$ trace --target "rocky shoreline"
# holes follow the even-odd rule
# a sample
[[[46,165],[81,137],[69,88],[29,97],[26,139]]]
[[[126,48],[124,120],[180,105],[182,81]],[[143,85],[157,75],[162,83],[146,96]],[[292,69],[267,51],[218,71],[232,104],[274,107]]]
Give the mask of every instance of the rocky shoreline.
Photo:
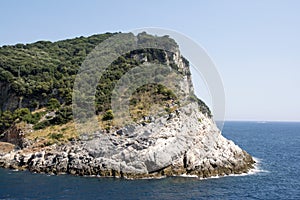
[[[4,134],[5,142],[12,142],[15,146],[5,143],[0,143],[0,167],[25,170],[39,173],[58,174],[64,173],[83,176],[88,175],[134,178],[145,178],[181,175],[194,175],[202,178],[225,175],[246,173],[253,168],[255,162],[251,156],[232,142],[224,138],[213,120],[209,108],[199,99],[195,96],[188,61],[181,56],[178,47],[174,41],[163,39],[151,38],[158,43],[165,41],[175,52],[161,51],[155,52],[162,59],[148,60],[154,53],[145,52],[139,55],[131,54],[133,58],[145,68],[138,69],[152,78],[157,74],[162,73],[165,77],[159,77],[166,82],[151,81],[148,83],[158,83],[170,88],[170,91],[166,90],[157,96],[166,93],[168,98],[160,104],[158,109],[166,112],[143,113],[141,121],[133,120],[120,125],[110,125],[107,129],[103,127],[89,134],[85,131],[78,134],[78,139],[62,144],[55,144],[44,147],[35,145],[36,141],[27,141],[26,132],[13,127]],[[110,103],[118,109],[113,109],[115,114],[106,120],[117,121],[126,116],[133,118],[127,111],[129,110],[126,93],[121,90],[117,90],[118,97],[122,102],[114,101]],[[141,44],[149,39],[141,40],[130,34],[124,37],[139,40]],[[161,69],[149,63],[158,61],[163,64],[158,66],[167,68]],[[135,89],[144,85],[148,77],[141,78],[141,85],[137,84]],[[133,76],[132,82],[139,80],[140,72],[137,77]],[[87,63],[102,63],[98,59]],[[97,126],[97,121],[93,122],[87,119],[93,126]],[[122,86],[127,85],[126,81],[122,83],[117,82]],[[91,57],[98,58],[98,53]],[[57,134],[64,134],[57,131],[53,131]],[[119,110],[120,118],[116,117],[118,113]],[[142,111],[136,108],[135,112]],[[82,98],[80,102],[86,102]],[[150,71],[143,71],[150,68]],[[76,117],[73,122],[76,123]],[[165,109],[163,105],[167,105]]]
[[[255,161],[248,153],[240,148],[232,142],[223,137],[213,121],[197,110],[197,105],[192,104],[180,108],[180,115],[171,117],[163,116],[155,120],[151,123],[142,125],[131,125],[115,132],[108,137],[103,133],[96,133],[92,139],[86,140],[75,141],[60,145],[55,144],[51,146],[40,148],[34,148],[30,146],[22,149],[16,150],[13,145],[6,143],[0,143],[2,147],[6,145],[6,148],[0,148],[0,167],[22,170],[27,170],[38,173],[57,174],[67,174],[83,176],[89,176],[93,175],[103,177],[121,177],[133,179],[140,178],[153,178],[169,176],[192,175],[202,178],[246,173],[254,167]],[[163,122],[161,127],[159,122]]]
[[[54,149],[47,148],[35,153],[28,153],[17,151],[5,155],[1,154],[0,166],[5,168],[21,170],[28,170],[37,173],[44,173],[54,175],[63,174],[67,174],[83,176],[94,176],[92,175],[103,177],[117,177],[134,179],[139,178],[155,178],[167,176],[194,175],[200,178],[206,178],[214,176],[221,176],[233,174],[240,174],[249,172],[255,162],[250,155],[243,151],[241,155],[238,155],[241,160],[230,161],[222,166],[218,166],[215,160],[211,159],[204,159],[202,165],[195,168],[194,169],[184,165],[184,158],[181,164],[179,160],[173,164],[157,171],[149,173],[134,173],[124,172],[106,168],[105,164],[101,160],[88,155],[88,152],[82,152],[82,150],[77,147],[66,145],[60,146]],[[81,154],[77,152],[81,150]]]

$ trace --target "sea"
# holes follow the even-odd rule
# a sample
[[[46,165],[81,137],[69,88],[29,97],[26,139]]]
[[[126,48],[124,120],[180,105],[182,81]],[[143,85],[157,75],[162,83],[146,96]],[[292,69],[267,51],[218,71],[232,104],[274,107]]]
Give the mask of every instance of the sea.
[[[225,122],[223,130],[223,135],[227,138],[233,141],[253,156],[258,162],[256,168],[247,174],[201,179],[193,177],[171,177],[156,179],[149,179],[131,180],[116,178],[84,177],[79,177],[68,175],[57,175],[36,174],[26,171],[16,171],[5,169],[0,169],[0,199],[78,199],[82,200],[89,199],[150,199],[257,199],[270,199],[274,200],[281,199],[300,199],[300,122]]]

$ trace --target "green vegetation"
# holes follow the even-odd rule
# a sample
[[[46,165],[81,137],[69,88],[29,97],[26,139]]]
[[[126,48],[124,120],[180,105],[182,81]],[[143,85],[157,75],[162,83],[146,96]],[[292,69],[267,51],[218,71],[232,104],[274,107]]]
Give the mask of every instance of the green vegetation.
[[[60,103],[57,99],[53,98],[52,98],[48,101],[47,105],[47,109],[50,110],[55,110],[59,108],[60,108]]]
[[[11,126],[14,122],[23,121],[34,125],[33,128],[37,130],[45,129],[55,125],[61,125],[69,123],[73,119],[72,110],[72,96],[74,81],[77,73],[86,56],[100,43],[116,33],[106,33],[87,37],[82,37],[54,42],[46,41],[40,41],[30,44],[19,44],[0,47],[0,88],[3,93],[0,99],[0,134]],[[165,64],[168,62],[169,66],[176,70],[181,74],[189,76],[190,72],[181,71],[173,60],[173,54],[159,49],[153,49],[149,48],[136,50],[121,56],[112,63],[102,75],[98,82],[95,101],[96,113],[104,123],[104,129],[109,130],[113,124],[114,114],[111,109],[111,104],[112,91],[120,78],[130,70],[146,62],[160,64]],[[130,102],[130,112],[133,119],[136,120],[151,114],[151,110],[155,110],[155,106],[169,113],[174,111],[178,107],[177,97],[171,89],[158,84],[147,84],[139,88],[132,96]],[[139,44],[146,44],[152,45],[159,44],[171,49],[177,49],[178,47],[174,40],[167,36],[161,37],[152,36],[145,33],[142,33],[137,36]],[[202,112],[210,114],[208,107],[200,100],[196,99]],[[50,133],[46,136],[52,140],[59,140],[61,136]],[[79,112],[84,119],[90,117],[89,113]],[[120,41],[121,47],[127,45],[126,41]],[[164,78],[166,72],[161,72],[161,76],[156,79]],[[85,86],[89,90],[88,77]],[[133,34],[127,34],[129,39],[134,37]],[[41,107],[46,109],[37,112]],[[86,100],[92,96],[85,96]],[[187,59],[182,60],[188,64]]]
[[[49,138],[55,140],[59,140],[63,138],[64,137],[63,134],[59,133],[51,133],[50,135],[49,133]]]
[[[6,111],[2,113],[1,112],[0,121],[0,129],[1,133],[11,126],[15,119],[13,113],[10,112],[12,111],[7,110],[9,111]]]
[[[170,113],[172,112],[178,107],[177,98],[173,91],[160,84],[147,84],[137,89],[133,94],[130,100],[130,114],[134,121],[140,120],[144,117],[155,114],[156,113]]]
[[[114,118],[113,111],[111,110],[107,110],[104,114],[102,118],[103,121],[112,120]]]
[[[88,37],[81,37],[69,40],[65,40],[56,42],[42,41],[30,44],[19,44],[12,46],[4,46],[0,48],[0,81],[1,87],[5,86],[10,87],[9,96],[15,95],[23,98],[22,103],[23,106],[28,108],[31,110],[36,109],[37,104],[30,104],[30,102],[38,102],[39,106],[41,107],[46,105],[49,99],[55,98],[64,103],[69,104],[71,103],[72,89],[75,76],[80,66],[87,54],[93,50],[95,46],[112,35],[111,33],[105,33],[107,34],[95,35]],[[7,102],[0,101],[1,110],[6,110],[5,103]]]
[[[190,96],[190,100],[193,101],[197,102],[199,107],[199,109],[202,113],[207,115],[207,116],[211,118],[212,116],[212,114],[208,106],[200,99],[193,94],[193,95]]]
[[[22,121],[33,124],[37,123],[41,118],[44,113],[38,112],[40,113],[31,113],[29,109],[27,108],[21,108],[17,109],[13,112],[9,111],[9,110],[2,113],[1,112],[0,119],[0,132],[2,132],[4,131],[11,126],[13,122],[17,120]]]
[[[95,35],[88,37],[83,37],[55,42],[41,41],[30,44],[20,44],[0,47],[0,88],[5,92],[0,99],[0,107],[2,111],[0,114],[0,133],[10,127],[13,122],[17,119],[33,124],[36,129],[44,128],[52,124],[64,124],[72,119],[72,113],[70,105],[72,101],[72,91],[74,79],[77,72],[86,55],[92,51],[99,43],[113,35],[111,32],[105,34]],[[32,114],[29,112],[43,107],[47,107],[48,111],[56,111],[56,118],[46,121],[38,122],[45,113],[40,113]],[[14,97],[21,99],[22,107],[18,109],[19,103]]]

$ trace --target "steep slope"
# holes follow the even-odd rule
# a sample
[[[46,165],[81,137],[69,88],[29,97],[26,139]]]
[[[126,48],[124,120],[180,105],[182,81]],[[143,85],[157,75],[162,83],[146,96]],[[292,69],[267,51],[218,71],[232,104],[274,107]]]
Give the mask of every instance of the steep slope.
[[[70,104],[70,100],[61,89],[64,88],[71,93],[74,76],[66,73],[50,80],[60,82],[66,76],[70,83],[67,87],[62,85],[50,84],[49,88],[42,99],[36,92],[30,92],[31,84],[23,90],[23,85],[33,80],[39,83],[34,75],[26,73],[25,79],[15,68],[8,68],[10,61],[16,66],[18,55],[11,60],[2,57],[2,69],[4,94],[2,109],[14,111],[13,115],[7,123],[8,113],[3,111],[2,118],[4,136],[11,135],[18,139],[23,135],[15,144],[23,149],[0,153],[0,166],[11,168],[26,169],[37,172],[56,173],[66,173],[82,175],[118,176],[131,178],[152,177],[187,174],[202,177],[248,172],[253,167],[254,161],[250,155],[223,137],[213,121],[209,108],[200,100],[195,98],[188,61],[181,56],[175,41],[167,37],[155,37],[143,33],[137,36],[128,33],[128,38],[140,43],[163,43],[175,51],[170,52],[160,49],[142,49],[129,52],[115,60],[100,78],[97,88],[95,103],[101,129],[91,133],[88,131],[63,139],[66,134],[65,129],[77,131],[66,125],[74,123],[70,115],[66,115]],[[149,70],[162,65],[166,66],[168,70],[164,70],[157,72],[165,77],[176,78],[177,91],[172,90],[172,84],[169,88],[161,84],[146,84],[136,87],[135,93],[131,93],[130,108],[130,124],[126,121],[120,123],[124,118],[117,115],[123,116],[124,112],[113,114],[110,102],[113,97],[113,89],[122,81],[122,77],[141,65]],[[69,61],[58,56],[49,56],[48,60],[55,70]],[[40,130],[26,132],[14,127],[20,123],[17,121],[22,121]],[[20,108],[29,105],[25,99],[35,99],[38,103],[37,108],[29,107],[33,113]],[[49,134],[42,137],[32,135],[48,129]],[[77,46],[76,40],[61,41],[67,46],[71,44]],[[88,121],[88,114],[79,110],[80,116]],[[80,41],[89,46],[89,38],[81,38]],[[18,89],[10,89],[16,82],[21,83]],[[78,69],[77,65],[72,65],[75,75]],[[175,77],[167,71],[174,71],[179,75]],[[42,111],[36,109],[44,105],[48,107]],[[106,34],[98,36],[102,39],[112,35]],[[48,48],[52,48],[51,43],[46,43]],[[43,47],[43,52],[52,52]],[[6,48],[18,48],[16,47],[2,47],[2,51]],[[64,72],[69,70],[70,66],[65,68]],[[70,54],[69,59],[75,59]],[[37,78],[42,73],[36,73]],[[5,101],[12,101],[8,105]],[[55,130],[53,125],[59,126]],[[88,84],[84,87],[89,90]],[[24,50],[24,45],[19,47]],[[48,67],[42,68],[47,71]],[[91,98],[84,95],[86,99]],[[5,55],[10,57],[10,53]],[[38,117],[36,113],[41,113]],[[134,80],[138,78],[133,76]]]

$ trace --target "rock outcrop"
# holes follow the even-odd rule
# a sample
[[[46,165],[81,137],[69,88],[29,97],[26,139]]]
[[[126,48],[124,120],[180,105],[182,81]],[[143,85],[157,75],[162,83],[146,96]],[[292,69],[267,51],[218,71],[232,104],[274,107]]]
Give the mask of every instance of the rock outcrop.
[[[32,125],[24,123],[15,123],[8,129],[3,133],[3,137],[0,140],[0,141],[5,142],[16,145],[17,147],[22,148],[23,148],[30,145],[30,141],[25,138],[25,135],[30,132],[32,131]]]
[[[3,167],[17,169],[28,169],[33,172],[56,174],[66,173],[77,175],[87,175],[114,176],[132,178],[157,177],[179,175],[185,174],[190,175],[196,175],[199,177],[207,177],[219,175],[247,173],[253,167],[254,161],[251,156],[232,142],[223,137],[213,121],[200,112],[197,104],[192,103],[179,109],[177,114],[171,117],[166,115],[158,118],[146,124],[133,124],[116,131],[112,134],[108,134],[104,132],[96,133],[86,141],[83,136],[81,141],[75,141],[62,145],[54,145],[38,149],[26,148],[0,154],[0,166]]]
[[[33,172],[56,174],[66,173],[76,175],[92,175],[137,178],[170,176],[187,174],[202,177],[209,177],[217,175],[238,174],[247,172],[254,167],[254,161],[252,157],[232,142],[224,138],[211,117],[209,109],[203,102],[199,104],[200,100],[192,101],[187,100],[193,95],[193,89],[188,62],[181,56],[179,52],[171,53],[164,51],[159,51],[165,57],[165,65],[171,66],[179,72],[178,79],[178,92],[184,101],[174,106],[174,110],[166,114],[149,116],[137,123],[132,123],[121,128],[113,127],[110,132],[104,130],[80,135],[80,140],[76,140],[63,144],[56,144],[45,147],[37,147],[29,143],[24,146],[23,137],[19,129],[13,128],[7,132],[5,141],[13,143],[22,148],[1,148],[1,144],[7,147],[7,143],[0,143],[0,167],[16,169],[27,169]],[[146,63],[145,59],[137,58]]]

